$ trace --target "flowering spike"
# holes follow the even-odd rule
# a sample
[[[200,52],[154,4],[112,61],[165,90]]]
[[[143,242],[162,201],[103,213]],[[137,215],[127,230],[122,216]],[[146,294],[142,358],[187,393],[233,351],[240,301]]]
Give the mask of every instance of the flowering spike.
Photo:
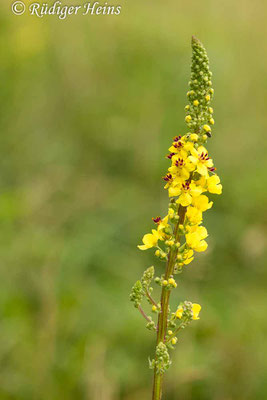
[[[171,364],[169,352],[177,342],[177,334],[192,322],[198,320],[201,308],[199,304],[188,301],[180,302],[173,313],[169,304],[171,292],[176,289],[178,285],[173,275],[182,273],[184,268],[193,261],[195,252],[204,252],[207,248],[208,244],[206,240],[208,236],[206,228],[202,225],[204,212],[212,207],[213,203],[206,194],[221,194],[222,190],[219,176],[215,173],[216,169],[212,160],[204,144],[211,135],[211,127],[214,123],[213,110],[210,105],[213,95],[209,62],[206,51],[200,41],[192,36],[192,56],[191,79],[189,83],[190,89],[188,93],[189,103],[185,108],[187,114],[185,119],[190,131],[184,135],[175,136],[169,149],[168,160],[171,164],[163,179],[170,198],[167,216],[153,218],[154,229],[143,236],[143,243],[137,247],[142,251],[155,248],[155,256],[166,263],[165,272],[154,278],[154,267],[148,268],[141,279],[135,285],[132,290],[131,299],[136,307],[147,321],[147,328],[157,332],[157,341],[155,357],[150,363],[150,367],[154,369],[153,400],[162,400],[162,377]],[[147,299],[153,313],[158,319],[156,324],[151,317],[146,315],[140,305],[143,297]],[[161,289],[160,303],[155,302],[151,296],[153,280]]]

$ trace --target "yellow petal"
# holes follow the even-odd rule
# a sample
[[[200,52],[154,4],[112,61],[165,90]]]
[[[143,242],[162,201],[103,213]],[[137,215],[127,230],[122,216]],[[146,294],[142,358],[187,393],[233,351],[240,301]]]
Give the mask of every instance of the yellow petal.
[[[222,185],[220,184],[216,185],[208,185],[208,190],[210,193],[217,194],[221,194],[222,192]]]
[[[190,156],[189,155],[188,160],[195,165],[198,163],[198,158],[194,156]]]
[[[145,250],[149,248],[150,247],[148,247],[145,245],[138,245],[137,247],[141,250]]]
[[[207,229],[203,226],[199,226],[198,228],[197,226],[196,232],[198,236],[201,240],[206,238],[208,235]]]
[[[183,312],[183,308],[181,307],[179,307],[176,312],[175,314],[177,318],[181,319],[182,317]]]
[[[211,167],[213,166],[213,161],[211,158],[207,160],[205,164],[206,164],[206,166],[210,168]]]
[[[199,304],[195,303],[193,303],[192,306],[192,311],[193,315],[192,319],[194,320],[198,320],[200,318],[198,317],[201,310],[201,306]]]
[[[220,183],[220,179],[218,175],[214,175],[210,177],[207,179],[207,180],[209,184],[215,184],[213,185],[218,184]]]
[[[208,152],[206,148],[202,145],[203,146],[198,147],[198,150],[197,151],[199,155],[203,154],[201,153],[208,154]]]
[[[178,196],[180,195],[181,191],[180,187],[176,186],[178,187],[171,187],[173,186],[169,187],[169,197],[173,197]]]
[[[197,172],[201,175],[207,177],[208,175],[208,170],[206,165],[201,162],[200,161],[197,165]]]
[[[206,241],[205,240],[201,240],[198,245],[194,247],[194,250],[197,252],[203,252],[207,249],[208,245]]]
[[[192,258],[189,258],[183,261],[184,264],[187,265],[193,261],[194,257],[190,257]]]
[[[190,186],[190,192],[192,196],[198,196],[202,193],[202,189],[201,187],[196,185],[193,182]]]
[[[159,235],[157,231],[156,230],[152,230],[152,234],[145,234],[142,240],[147,249],[150,248],[151,248],[157,245],[157,242],[159,238]],[[143,249],[142,247],[141,250]]]
[[[178,201],[183,207],[185,207],[191,204],[192,200],[192,198],[190,194],[188,193],[182,193],[179,198]]]
[[[197,208],[190,206],[187,209],[186,216],[191,223],[195,224],[199,224],[202,220],[202,212]],[[192,204],[194,201],[194,199],[192,199]]]
[[[198,209],[203,212],[211,208],[213,204],[213,202],[209,202],[209,200],[207,196],[205,195],[201,195],[197,197],[195,197],[193,198],[192,205]]]

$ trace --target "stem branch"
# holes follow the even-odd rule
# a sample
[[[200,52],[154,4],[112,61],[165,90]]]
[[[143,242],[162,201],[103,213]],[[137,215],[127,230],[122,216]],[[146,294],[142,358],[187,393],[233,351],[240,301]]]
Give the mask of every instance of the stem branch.
[[[146,295],[150,301],[151,303],[152,304],[156,306],[157,308],[157,304],[154,300],[149,293],[147,289],[145,291]]]
[[[149,322],[150,322],[150,320],[140,305],[139,306],[138,308],[142,316]]]

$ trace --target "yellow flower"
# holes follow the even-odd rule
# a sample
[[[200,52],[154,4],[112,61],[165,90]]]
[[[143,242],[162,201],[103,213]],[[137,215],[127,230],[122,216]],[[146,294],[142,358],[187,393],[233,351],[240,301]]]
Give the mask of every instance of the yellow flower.
[[[200,196],[194,198],[192,202],[192,205],[202,212],[203,212],[211,208],[213,204],[213,202],[209,202],[209,201],[208,197],[204,195],[200,195]]]
[[[213,162],[212,159],[208,157],[208,153],[204,146],[200,146],[197,150],[194,147],[191,151],[192,156],[191,154],[188,158],[196,167],[197,172],[201,175],[206,177],[210,176],[208,175],[209,169],[213,166]]]
[[[152,233],[146,234],[144,235],[142,240],[144,244],[143,245],[139,245],[137,246],[140,250],[144,250],[157,246],[158,240],[160,240],[162,239],[162,235],[157,231],[158,230],[152,229]]]
[[[187,209],[186,216],[190,223],[195,225],[199,224],[202,220],[202,213],[199,209],[195,207],[189,206]],[[198,197],[197,197],[192,201],[194,202]]]
[[[204,240],[208,235],[206,228],[202,226],[198,226],[196,225],[192,227],[188,227],[189,233],[186,234],[186,242],[188,246],[188,247],[198,252],[202,252],[206,250],[207,246],[207,242]]]
[[[220,183],[220,179],[217,174],[207,178],[207,188],[210,193],[219,194],[223,193],[222,192],[222,185]]]
[[[210,95],[206,95],[205,98],[208,103],[210,100]]]
[[[171,342],[174,346],[177,342],[177,338],[175,336],[174,338],[172,338]]]
[[[162,286],[167,286],[168,285],[168,281],[167,280],[163,280],[162,284],[164,285]]]
[[[168,334],[170,337],[173,333],[173,331],[172,330],[168,330]]]
[[[169,227],[168,220],[168,215],[162,219],[160,219],[160,221],[158,223],[158,231],[160,231],[168,227]]]
[[[169,196],[171,197],[175,196],[179,196],[179,197],[176,202],[181,205],[185,207],[191,204],[192,202],[192,198],[201,194],[202,190],[200,186],[196,186],[195,183],[189,183],[188,181],[178,186],[169,188]]]
[[[215,122],[213,118],[210,118],[209,123],[212,125],[214,125]]]
[[[174,184],[188,179],[190,175],[190,172],[194,170],[195,166],[190,162],[188,158],[183,158],[178,155],[174,155],[172,158],[172,165],[168,170],[172,175],[174,179]]]
[[[194,106],[198,106],[199,105],[199,101],[198,100],[194,100],[193,103]]]
[[[193,143],[189,142],[186,142],[185,139],[180,137],[176,136],[173,141],[172,145],[168,150],[172,153],[178,154],[180,158],[186,159],[187,157],[187,152],[190,151],[193,146]]]
[[[187,123],[191,121],[192,119],[191,115],[187,115],[185,118],[185,120]]]
[[[193,320],[197,320],[200,318],[198,317],[201,309],[201,306],[199,304],[195,303],[193,303],[192,306],[192,311],[193,315],[192,318]]]
[[[184,309],[180,306],[179,306],[175,314],[176,317],[180,319],[182,318],[183,310]]]
[[[153,312],[157,311],[157,306],[153,305],[152,308],[152,310]]]
[[[209,107],[208,109],[211,114],[213,114],[213,112],[214,112],[212,107]]]

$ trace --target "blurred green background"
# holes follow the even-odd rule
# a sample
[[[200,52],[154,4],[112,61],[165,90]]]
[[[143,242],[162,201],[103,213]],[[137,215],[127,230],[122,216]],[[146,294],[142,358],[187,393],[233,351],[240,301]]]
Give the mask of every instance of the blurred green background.
[[[145,327],[141,317],[128,300],[130,289],[145,268],[154,263],[159,275],[164,267],[153,258],[153,251],[141,253],[136,246],[152,226],[151,217],[166,213],[168,198],[162,180],[169,163],[164,157],[174,134],[186,133],[184,111],[191,56],[190,40],[193,33],[204,43],[209,55],[215,91],[214,109],[216,125],[209,146],[224,187],[223,196],[214,196],[214,207],[204,215],[209,234],[209,249],[186,268],[173,299],[174,306],[186,299],[202,304],[201,319],[181,334],[176,351],[172,353],[173,365],[166,376],[164,400],[251,400],[267,398],[267,274],[266,265],[267,181],[266,177],[267,67],[266,41],[267,37],[267,4],[259,0],[177,1],[121,0],[122,11],[120,16],[71,17],[63,22],[52,16],[41,19],[27,15],[16,16],[11,13],[11,0],[0,4],[0,129],[0,379],[0,400],[19,400],[131,400],[150,399],[152,373],[148,368],[148,356],[153,356],[155,338]]]

